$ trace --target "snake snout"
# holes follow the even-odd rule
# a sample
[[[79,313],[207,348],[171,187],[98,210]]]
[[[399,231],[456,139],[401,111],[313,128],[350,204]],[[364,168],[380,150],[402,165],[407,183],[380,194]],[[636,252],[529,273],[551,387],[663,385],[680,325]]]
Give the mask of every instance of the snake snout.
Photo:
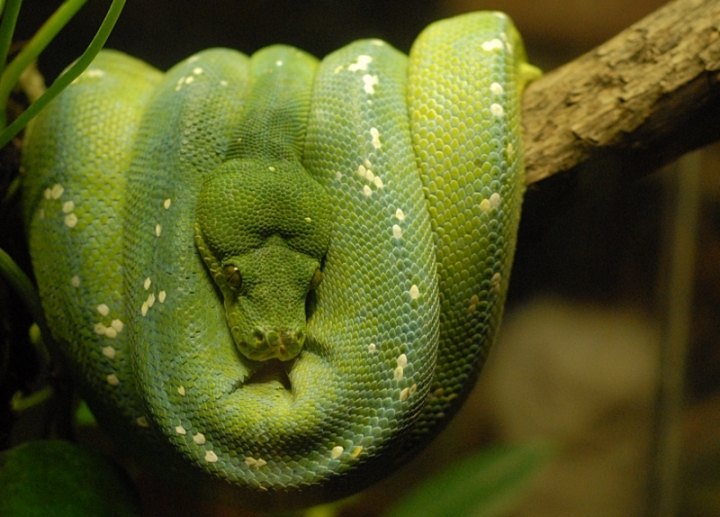
[[[294,358],[301,350],[305,340],[305,335],[303,330],[288,330],[266,329],[257,326],[252,332],[253,342],[247,348],[253,352],[246,355],[251,359],[263,361],[271,359],[278,359],[282,361],[287,361]]]

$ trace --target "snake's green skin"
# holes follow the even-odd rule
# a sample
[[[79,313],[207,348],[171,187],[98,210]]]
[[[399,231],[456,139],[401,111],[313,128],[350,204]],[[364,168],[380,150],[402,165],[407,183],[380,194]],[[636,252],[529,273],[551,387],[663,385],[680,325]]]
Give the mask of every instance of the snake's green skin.
[[[524,183],[519,111],[520,91],[532,76],[519,35],[505,14],[483,11],[435,23],[420,35],[408,57],[380,40],[357,41],[319,61],[296,48],[272,45],[249,57],[229,49],[211,49],[192,56],[164,73],[119,52],[103,51],[89,69],[40,115],[28,131],[24,156],[26,217],[34,267],[48,321],[73,375],[96,416],[121,447],[164,469],[232,488],[246,504],[266,509],[301,506],[350,494],[380,478],[413,455],[441,429],[473,386],[499,323],[510,272]]]

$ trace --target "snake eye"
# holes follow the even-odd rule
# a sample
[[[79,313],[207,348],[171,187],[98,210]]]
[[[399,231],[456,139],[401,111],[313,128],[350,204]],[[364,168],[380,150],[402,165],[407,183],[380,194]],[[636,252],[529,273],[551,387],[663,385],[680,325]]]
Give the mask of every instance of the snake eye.
[[[230,287],[236,290],[239,289],[242,283],[242,278],[238,267],[230,264],[223,267],[223,274],[226,281]]]
[[[322,281],[323,276],[321,271],[318,267],[314,273],[310,283],[310,290],[315,290],[318,286]]]

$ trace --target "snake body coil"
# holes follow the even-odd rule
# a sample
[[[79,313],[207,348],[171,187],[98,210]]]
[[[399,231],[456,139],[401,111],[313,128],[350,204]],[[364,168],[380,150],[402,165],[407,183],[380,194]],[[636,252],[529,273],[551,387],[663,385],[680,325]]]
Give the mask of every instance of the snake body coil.
[[[499,323],[510,271],[523,188],[519,97],[529,76],[521,41],[510,20],[502,13],[475,13],[433,24],[417,39],[409,58],[380,40],[357,41],[320,61],[292,47],[273,45],[249,57],[229,49],[211,49],[190,57],[164,74],[127,55],[108,50],[32,124],[25,143],[25,203],[33,262],[48,321],[85,398],[103,426],[124,446],[165,469],[198,471],[239,491],[248,503],[267,509],[311,504],[357,491],[413,455],[443,427],[473,385]]]

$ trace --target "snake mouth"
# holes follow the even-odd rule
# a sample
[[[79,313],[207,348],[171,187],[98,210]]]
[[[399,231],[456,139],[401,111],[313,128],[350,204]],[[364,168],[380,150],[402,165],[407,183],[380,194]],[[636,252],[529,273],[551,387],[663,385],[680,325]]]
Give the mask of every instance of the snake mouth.
[[[295,360],[287,361],[282,361],[278,359],[273,359],[256,363],[258,368],[238,387],[261,384],[269,384],[276,383],[283,387],[286,391],[292,391],[292,384],[289,375],[289,371],[291,371]]]

